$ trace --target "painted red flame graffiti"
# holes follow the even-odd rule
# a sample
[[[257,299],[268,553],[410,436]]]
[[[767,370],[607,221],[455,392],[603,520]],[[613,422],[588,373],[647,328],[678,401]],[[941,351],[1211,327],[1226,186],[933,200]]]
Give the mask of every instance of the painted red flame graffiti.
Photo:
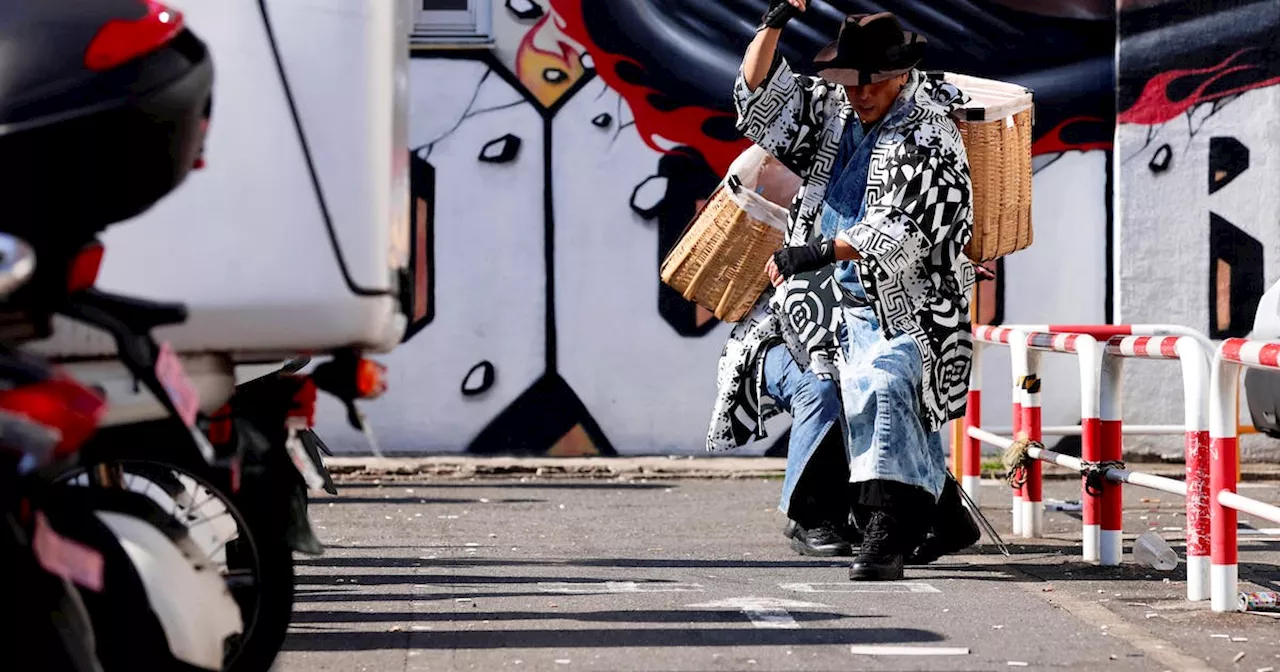
[[[606,52],[595,44],[586,28],[580,4],[586,0],[551,0],[555,13],[563,20],[562,31],[583,46],[594,61],[597,73],[612,89],[620,94],[630,106],[637,130],[645,143],[656,151],[668,154],[672,148],[658,141],[663,138],[677,145],[690,146],[700,151],[713,170],[722,176],[736,157],[750,145],[749,141],[743,140],[728,142],[709,137],[702,129],[704,124],[710,119],[729,116],[722,112],[700,107],[683,107],[669,111],[658,110],[648,101],[649,95],[656,92],[652,89],[625,81],[617,73],[617,66],[624,62],[636,63],[630,59]]]
[[[576,55],[574,46],[564,40],[558,31],[559,26],[550,22],[554,14],[547,14],[526,33],[518,48],[516,59],[516,75],[525,86],[544,106],[549,107],[559,100],[584,74],[584,69]],[[536,42],[541,37],[554,42],[556,51],[540,48]],[[557,79],[548,79],[547,74],[559,75]]]
[[[1250,90],[1280,84],[1280,77],[1259,81],[1233,88],[1206,94],[1207,89],[1226,76],[1239,72],[1260,69],[1258,65],[1242,64],[1232,65],[1235,60],[1253,49],[1242,49],[1215,66],[1199,69],[1175,70],[1159,74],[1148,81],[1137,101],[1117,117],[1119,123],[1147,125],[1159,125],[1167,122],[1186,112],[1196,105]],[[1203,81],[1185,97],[1175,100],[1169,99],[1169,88],[1176,82],[1189,77],[1204,77]]]
[[[1066,141],[1063,137],[1063,133],[1069,126],[1079,123],[1105,123],[1100,117],[1078,116],[1065,120],[1035,141],[1032,146],[1033,155],[1051,154],[1072,151],[1081,151],[1085,152],[1097,150],[1110,151],[1114,143],[1110,141],[1098,141],[1073,143]]]

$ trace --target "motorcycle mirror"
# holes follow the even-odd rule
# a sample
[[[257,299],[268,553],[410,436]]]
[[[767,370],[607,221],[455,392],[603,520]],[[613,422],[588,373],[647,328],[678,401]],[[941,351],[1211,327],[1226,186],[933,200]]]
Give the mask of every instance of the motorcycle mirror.
[[[309,364],[311,360],[311,356],[302,356],[290,360],[285,363],[280,372],[284,374],[292,374],[299,371]]]

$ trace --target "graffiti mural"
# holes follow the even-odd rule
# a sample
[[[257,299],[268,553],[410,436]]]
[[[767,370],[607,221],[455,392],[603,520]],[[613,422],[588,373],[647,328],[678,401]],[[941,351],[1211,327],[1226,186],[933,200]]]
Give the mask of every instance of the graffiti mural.
[[[494,1],[494,49],[415,51],[411,72],[415,223],[430,228],[431,323],[389,358],[393,391],[367,411],[388,451],[574,455],[701,452],[714,393],[715,367],[728,327],[657,281],[658,265],[746,143],[735,131],[730,88],[761,11],[759,0],[523,0],[519,3]],[[1036,89],[1036,246],[998,265],[998,281],[984,286],[981,319],[986,322],[1106,321],[1111,307],[1111,147],[1115,120],[1114,8],[1102,0],[894,0],[831,0],[817,4],[784,32],[783,52],[802,71],[847,13],[890,9],[930,41],[929,67],[1017,82]],[[785,445],[786,419],[769,424],[770,437],[747,453]],[[989,382],[992,417],[1008,406],[1007,389]],[[1071,415],[1074,391],[1062,387],[1045,398]],[[988,380],[1008,380],[1008,364],[992,361]],[[1070,367],[1064,362],[1062,380],[1076,381]]]
[[[1274,188],[1280,178],[1280,143],[1272,130],[1280,111],[1280,3],[1269,0],[1209,4],[1179,0],[1137,0],[1121,5],[1118,90],[1118,149],[1121,175],[1120,314],[1125,322],[1170,321],[1195,327],[1216,338],[1248,335],[1263,291],[1280,278],[1280,225],[1280,193]],[[1178,387],[1177,371],[1152,371],[1132,377],[1128,397],[1136,400]],[[1176,417],[1155,418],[1149,409],[1138,406],[1134,421],[1177,421]],[[1151,443],[1155,451],[1177,453],[1179,445]]]

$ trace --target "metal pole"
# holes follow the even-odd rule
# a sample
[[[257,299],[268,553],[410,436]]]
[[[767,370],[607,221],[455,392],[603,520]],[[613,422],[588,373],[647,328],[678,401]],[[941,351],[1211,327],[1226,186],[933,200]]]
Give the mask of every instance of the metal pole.
[[[1268,504],[1239,495],[1233,492],[1219,492],[1218,499],[1223,506],[1268,520],[1280,524],[1280,507]]]
[[[1023,397],[1021,430],[1030,441],[1042,442],[1041,381],[1038,375],[1040,352],[1030,352],[1027,357],[1027,374],[1023,381],[1022,389]],[[1043,535],[1043,498],[1042,463],[1037,460],[1028,465],[1025,484],[1023,488],[1022,515],[1022,536],[1026,538],[1035,538]]]
[[[965,420],[965,430],[981,427],[981,372],[982,348],[975,343],[973,354]],[[975,439],[969,438],[966,432],[964,463],[964,472],[962,484],[965,491],[976,503],[979,497],[981,466],[981,443]]]
[[[1122,381],[1124,358],[1103,354],[1099,404],[1101,423],[1101,461],[1120,461],[1123,455],[1122,436]],[[1119,482],[1105,481],[1102,487],[1100,545],[1100,563],[1105,566],[1120,565],[1123,550],[1122,537],[1123,515],[1122,486]]]
[[[1080,375],[1082,438],[1082,458],[1087,461],[1096,462],[1102,459],[1102,429],[1099,404],[1099,395],[1101,372],[1101,356],[1100,347],[1096,340],[1089,336],[1081,336],[1077,341],[1077,351],[1080,362]],[[1101,498],[1090,496],[1086,490],[1082,477],[1082,557],[1085,562],[1096,562],[1100,560],[1100,548],[1102,513]]]
[[[1224,343],[1217,352],[1211,372],[1210,393],[1210,495],[1211,551],[1210,592],[1212,610],[1216,612],[1238,611],[1236,596],[1238,581],[1237,511],[1224,505],[1219,497],[1222,492],[1234,493],[1238,442],[1236,431],[1237,422],[1234,413],[1240,375],[1240,365],[1222,359]]]
[[[1210,353],[1205,351],[1197,338],[1179,337],[1175,346],[1182,368],[1184,393],[1185,456],[1187,597],[1188,601],[1201,601],[1209,598],[1210,546],[1210,497],[1209,458],[1210,452],[1208,396],[1203,392],[1208,388]]]
[[[1009,343],[1011,359],[1012,386],[1011,390],[1012,410],[1012,435],[1015,439],[1020,438],[1024,430],[1023,419],[1023,403],[1025,395],[1023,384],[1030,366],[1030,352],[1026,346],[1026,335],[1020,331],[1015,331],[1010,336]],[[1012,487],[1011,500],[1012,531],[1015,536],[1022,536],[1026,527],[1024,520],[1024,487]]]

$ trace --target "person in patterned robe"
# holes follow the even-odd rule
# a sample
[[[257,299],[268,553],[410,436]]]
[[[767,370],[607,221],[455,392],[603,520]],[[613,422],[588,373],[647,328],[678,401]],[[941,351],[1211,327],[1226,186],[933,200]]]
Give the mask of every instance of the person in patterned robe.
[[[975,268],[962,253],[972,231],[971,187],[964,145],[951,115],[967,101],[961,91],[915,69],[923,53],[925,39],[904,29],[891,13],[847,17],[836,40],[815,58],[820,77],[798,76],[776,51],[782,26],[805,7],[805,0],[774,0],[747,54],[734,91],[741,132],[804,178],[794,203],[786,247],[776,254],[766,269],[779,292],[762,298],[752,315],[735,328],[718,366],[720,393],[708,440],[709,448],[731,447],[762,433],[763,420],[789,403],[775,396],[770,361],[783,346],[798,369],[819,379],[837,379],[852,502],[864,539],[849,572],[853,580],[901,579],[906,556],[937,556],[977,541],[977,527],[958,501],[953,482],[947,478],[940,431],[946,421],[963,416],[972,352],[967,298],[975,280]],[[839,298],[831,310],[818,309],[828,293]]]

